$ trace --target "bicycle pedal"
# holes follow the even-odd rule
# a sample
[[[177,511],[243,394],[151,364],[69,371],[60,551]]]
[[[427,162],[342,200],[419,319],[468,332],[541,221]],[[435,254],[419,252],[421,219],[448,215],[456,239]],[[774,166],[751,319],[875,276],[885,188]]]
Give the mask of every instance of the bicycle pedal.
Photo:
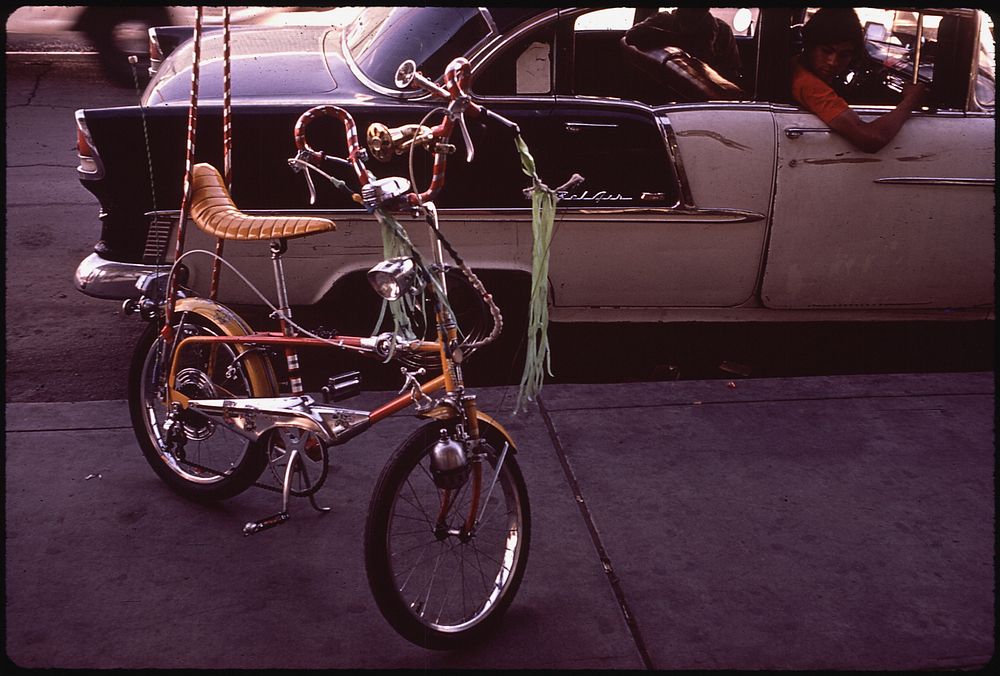
[[[291,515],[287,512],[280,512],[280,513],[270,516],[256,522],[248,522],[243,529],[243,535],[248,536],[274,527],[280,525],[288,520]]]
[[[329,378],[326,385],[321,388],[321,392],[326,403],[333,401],[340,401],[355,396],[361,392],[361,375],[359,371],[350,371]]]

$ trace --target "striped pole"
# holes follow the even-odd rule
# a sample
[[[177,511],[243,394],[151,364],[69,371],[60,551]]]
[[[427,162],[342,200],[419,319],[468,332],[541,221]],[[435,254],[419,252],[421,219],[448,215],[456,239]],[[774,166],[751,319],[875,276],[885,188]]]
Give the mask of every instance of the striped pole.
[[[232,162],[231,87],[231,51],[230,12],[228,4],[223,11],[223,135],[224,157],[224,179],[227,189],[232,195]],[[217,299],[221,267],[221,258],[223,254],[224,238],[217,238],[215,250],[216,258],[214,259],[210,290],[210,299]]]
[[[187,138],[185,168],[182,197],[174,260],[178,261],[183,252],[187,215],[190,204],[193,167],[196,137],[199,78],[200,74],[201,42],[203,7],[198,5],[196,9],[190,97],[187,127]],[[164,337],[169,337],[172,332],[172,319],[178,286],[177,275],[171,275],[170,280],[163,332]]]

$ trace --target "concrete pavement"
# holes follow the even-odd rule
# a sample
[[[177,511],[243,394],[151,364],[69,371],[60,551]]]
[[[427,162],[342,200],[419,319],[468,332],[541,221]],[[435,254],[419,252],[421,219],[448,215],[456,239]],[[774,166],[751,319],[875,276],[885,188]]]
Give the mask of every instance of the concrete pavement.
[[[521,448],[519,459],[528,483],[533,520],[531,554],[523,586],[497,634],[481,645],[447,654],[426,651],[406,643],[383,621],[367,590],[362,557],[363,522],[378,470],[416,420],[397,416],[334,452],[330,479],[317,498],[334,509],[322,516],[299,499],[286,525],[245,539],[240,532],[244,522],[278,511],[281,497],[256,489],[211,508],[188,503],[165,489],[139,455],[123,401],[6,405],[6,655],[18,666],[34,668],[283,668],[932,669],[982,666],[994,655],[995,374],[965,373],[738,380],[685,381],[635,384],[546,386],[539,409],[511,417],[515,388],[478,390],[486,410],[505,422]],[[349,403],[354,408],[374,407],[385,395],[368,391]]]

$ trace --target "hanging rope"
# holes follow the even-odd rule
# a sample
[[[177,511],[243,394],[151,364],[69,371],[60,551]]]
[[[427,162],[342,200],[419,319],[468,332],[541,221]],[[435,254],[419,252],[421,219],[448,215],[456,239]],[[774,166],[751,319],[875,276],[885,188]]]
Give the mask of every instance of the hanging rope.
[[[196,9],[190,97],[187,127],[186,155],[181,207],[177,233],[174,261],[178,260],[183,253],[187,216],[190,204],[193,168],[197,127],[197,115],[199,88],[203,7],[199,5]],[[172,276],[168,290],[164,329],[165,336],[170,334],[178,284],[176,276]]]
[[[225,6],[223,12],[223,115],[224,181],[228,191],[232,194],[232,159],[231,68],[231,48],[230,15],[229,7]],[[217,298],[221,271],[221,259],[224,247],[224,238],[217,238],[210,290],[210,297],[213,301]]]

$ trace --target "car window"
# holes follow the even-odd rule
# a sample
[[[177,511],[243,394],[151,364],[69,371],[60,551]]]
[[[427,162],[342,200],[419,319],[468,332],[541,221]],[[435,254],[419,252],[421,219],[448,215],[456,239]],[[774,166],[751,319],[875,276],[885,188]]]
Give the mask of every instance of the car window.
[[[633,26],[636,12],[636,8],[619,8],[606,8],[584,14],[576,18],[574,25],[574,31],[625,31]]]
[[[862,7],[855,9],[864,31],[865,52],[842,82],[836,84],[840,94],[852,105],[895,105],[901,98],[903,85],[913,81],[915,66],[918,80],[931,86],[936,107],[961,109],[965,107],[970,63],[963,41],[970,39],[962,31],[962,22],[969,20],[956,15],[937,14],[931,11],[898,10]],[[806,21],[815,12],[816,8],[806,10]]]
[[[733,8],[685,8],[679,11],[672,8],[633,8],[612,7],[590,11],[573,18],[571,34],[573,42],[572,91],[575,95],[620,98],[655,105],[671,102],[718,100],[747,100],[751,98],[757,42],[756,31],[757,10]]]
[[[726,22],[735,35],[740,36],[751,37],[756,34],[758,25],[759,9],[755,8],[723,7],[725,8],[709,8],[712,15]],[[661,12],[675,10],[675,7],[662,7],[657,10]]]
[[[474,94],[489,96],[540,95],[552,94],[554,87],[553,25],[549,24],[533,31],[513,41],[487,63],[473,78],[471,89]]]

